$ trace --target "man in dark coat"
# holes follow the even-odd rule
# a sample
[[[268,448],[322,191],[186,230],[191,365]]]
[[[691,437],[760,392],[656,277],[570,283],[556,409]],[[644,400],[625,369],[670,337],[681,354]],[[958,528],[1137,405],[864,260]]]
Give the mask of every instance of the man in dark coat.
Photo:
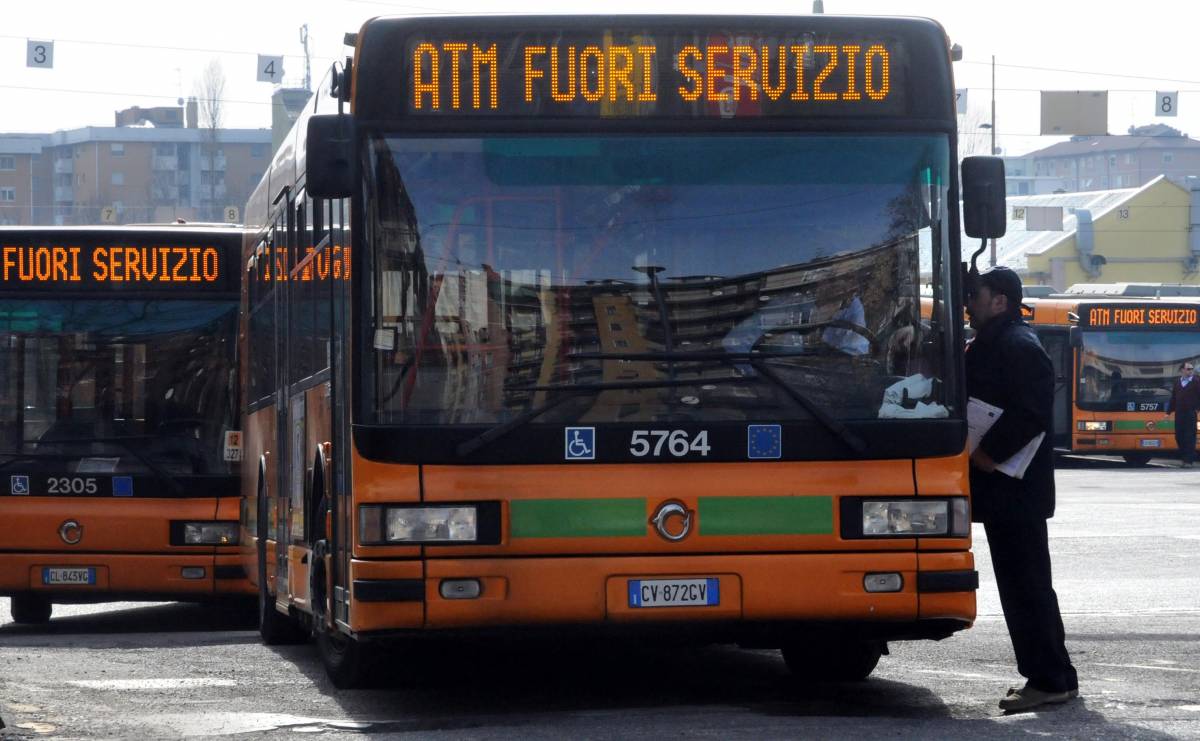
[[[1174,384],[1165,410],[1168,414],[1175,413],[1174,435],[1181,456],[1182,468],[1192,468],[1196,455],[1196,437],[1197,411],[1200,406],[1200,379],[1195,376],[1194,361],[1189,360],[1180,365],[1181,376]]]
[[[1051,577],[1047,522],[1056,508],[1052,440],[1053,366],[1032,329],[1021,318],[1022,284],[1016,273],[1009,268],[993,267],[980,275],[967,297],[967,311],[976,334],[966,351],[967,394],[1003,410],[971,456],[970,482],[974,520],[984,524],[1001,602],[1020,673],[1028,680],[1023,688],[1012,688],[999,706],[1008,712],[1026,710],[1049,703],[1062,703],[1078,695],[1077,675],[1065,647],[1065,633]],[[1015,478],[995,470],[997,463],[1007,461],[1041,433],[1046,434],[1022,478]]]

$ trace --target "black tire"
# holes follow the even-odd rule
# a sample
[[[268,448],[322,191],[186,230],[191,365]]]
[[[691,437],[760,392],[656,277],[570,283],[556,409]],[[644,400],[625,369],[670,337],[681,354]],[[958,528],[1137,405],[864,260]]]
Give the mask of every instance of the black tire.
[[[868,678],[876,666],[886,646],[883,641],[824,640],[815,638],[810,641],[794,643],[783,648],[782,653],[786,664],[794,677],[805,682],[852,681],[862,681]]]
[[[1123,459],[1128,466],[1135,467],[1143,467],[1148,465],[1151,459],[1151,455],[1143,453],[1128,453],[1123,455]]]
[[[375,662],[364,644],[334,628],[330,631],[318,626],[316,640],[323,665],[330,680],[338,689],[351,689],[369,686],[373,679]]]
[[[267,524],[266,498],[260,484],[258,501],[257,554],[258,570],[258,617],[260,637],[265,645],[295,645],[307,642],[309,636],[296,621],[278,611],[275,605],[275,596],[268,591],[266,558]]]
[[[52,613],[52,602],[47,598],[41,595],[26,593],[11,596],[10,607],[11,615],[14,622],[20,624],[40,625],[48,622]]]

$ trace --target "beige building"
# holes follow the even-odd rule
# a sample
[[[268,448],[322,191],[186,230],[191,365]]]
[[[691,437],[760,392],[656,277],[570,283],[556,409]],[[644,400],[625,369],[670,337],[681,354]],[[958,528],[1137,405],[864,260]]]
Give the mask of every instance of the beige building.
[[[1022,182],[1025,193],[1034,194],[1058,191],[1067,193],[1141,187],[1161,175],[1180,182],[1190,176],[1200,176],[1200,142],[1164,124],[1131,128],[1127,136],[1080,136],[1016,158],[1006,158],[1006,166],[1010,161],[1014,172],[1009,178],[1009,196],[1022,194]]]
[[[1161,175],[1142,187],[1079,193],[1066,193],[1008,198],[1007,236],[997,241],[996,262],[1017,269],[1027,284],[1051,285],[1058,291],[1077,283],[1143,283],[1200,284],[1200,179],[1189,179],[1185,188]],[[979,245],[979,240],[963,238],[963,251],[969,256]],[[978,263],[981,269],[990,263],[990,251],[983,252]]]
[[[239,213],[271,160],[271,133],[269,129],[202,129],[195,126],[195,116],[185,114],[181,106],[178,118],[164,115],[169,109],[130,109],[116,113],[116,121],[143,124],[108,127],[90,127],[47,134],[0,134],[0,224],[32,224],[55,225],[173,221],[177,218],[206,221],[224,221],[227,207],[235,207]]]

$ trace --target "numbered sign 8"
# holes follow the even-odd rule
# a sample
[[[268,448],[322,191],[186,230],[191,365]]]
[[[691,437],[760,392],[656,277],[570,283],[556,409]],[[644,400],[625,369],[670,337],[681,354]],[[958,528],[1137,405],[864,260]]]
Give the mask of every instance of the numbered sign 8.
[[[1156,91],[1155,116],[1161,117],[1173,117],[1177,116],[1178,104],[1178,91]]]

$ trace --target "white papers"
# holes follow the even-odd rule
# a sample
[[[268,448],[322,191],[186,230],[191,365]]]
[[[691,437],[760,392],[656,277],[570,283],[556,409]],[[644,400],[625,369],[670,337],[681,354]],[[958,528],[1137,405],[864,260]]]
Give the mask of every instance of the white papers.
[[[948,409],[942,405],[935,402],[916,402],[915,407],[909,409],[895,403],[885,402],[880,409],[878,415],[880,419],[924,419],[947,418],[949,414]]]
[[[1002,414],[1003,410],[971,396],[967,410],[968,434],[968,451],[973,454],[978,447],[982,438]],[[1022,478],[1045,436],[1044,431],[1034,438],[1019,451],[1007,460],[996,464],[996,470],[1016,479]]]

